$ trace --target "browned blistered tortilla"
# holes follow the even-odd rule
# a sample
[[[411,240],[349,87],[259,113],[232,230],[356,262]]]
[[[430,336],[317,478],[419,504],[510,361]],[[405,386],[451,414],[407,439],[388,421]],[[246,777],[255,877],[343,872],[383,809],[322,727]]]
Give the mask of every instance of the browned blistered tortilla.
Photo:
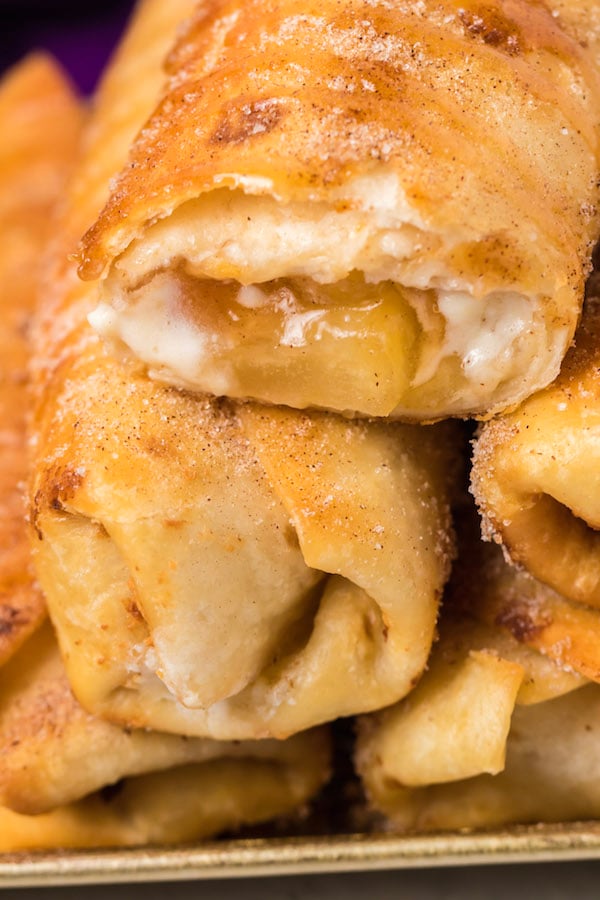
[[[215,400],[156,384],[129,364],[109,355],[84,318],[95,302],[95,285],[78,283],[70,256],[78,226],[102,201],[112,174],[124,161],[132,132],[142,124],[161,80],[160,61],[182,16],[156,3],[146,3],[107,77],[86,136],[86,151],[67,196],[66,211],[44,285],[43,320],[37,334],[35,372],[38,400],[34,431],[36,450],[30,488],[35,560],[75,694],[87,709],[124,724],[222,739],[283,737],[326,720],[389,704],[408,692],[425,666],[434,633],[440,593],[448,573],[452,547],[448,494],[457,446],[452,427],[426,428]]]
[[[83,239],[81,270],[85,278],[103,276],[99,305],[91,320],[100,333],[141,361],[155,379],[194,390],[289,405],[422,419],[469,414],[486,415],[514,404],[555,378],[578,321],[591,244],[599,234],[598,193],[600,94],[596,64],[598,23],[585,4],[559,5],[531,0],[390,2],[319,0],[207,0],[198,4],[169,58],[168,79],[99,218]]]

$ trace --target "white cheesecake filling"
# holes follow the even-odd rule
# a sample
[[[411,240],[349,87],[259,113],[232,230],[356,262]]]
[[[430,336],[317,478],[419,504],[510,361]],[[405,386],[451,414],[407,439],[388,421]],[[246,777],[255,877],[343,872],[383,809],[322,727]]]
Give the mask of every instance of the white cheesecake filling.
[[[476,299],[464,292],[438,291],[437,296],[437,308],[444,320],[444,341],[437,347],[429,346],[422,359],[413,381],[414,386],[422,385],[434,377],[443,359],[450,356],[458,357],[465,378],[481,388],[483,393],[494,391],[498,385],[512,376],[516,361],[515,356],[520,355],[521,345],[529,343],[527,337],[533,337],[538,304],[514,292],[495,292],[482,299]],[[531,355],[532,348],[524,354]]]
[[[115,306],[102,302],[88,317],[90,324],[105,339],[115,345],[125,345],[133,355],[148,367],[150,377],[187,389],[204,391],[219,396],[231,396],[233,376],[221,371],[215,363],[215,351],[222,342],[220,336],[203,333],[181,315],[178,307],[179,293],[174,285],[153,282],[144,290],[139,301],[133,304]]]

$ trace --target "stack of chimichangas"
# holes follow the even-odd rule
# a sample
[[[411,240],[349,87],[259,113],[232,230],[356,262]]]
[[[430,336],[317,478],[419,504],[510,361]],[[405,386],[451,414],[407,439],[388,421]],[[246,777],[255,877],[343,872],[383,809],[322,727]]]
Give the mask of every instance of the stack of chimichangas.
[[[0,849],[186,841],[276,817],[299,815],[331,771],[328,722],[359,714],[356,762],[370,804],[400,830],[421,830],[600,816],[600,685],[600,617],[600,490],[596,490],[600,458],[600,301],[583,301],[593,245],[600,234],[600,22],[591,2],[410,2],[307,0],[143,0],[89,110],[83,110],[49,59],[30,58],[8,76],[0,92],[0,123],[11,142],[0,158],[0,302],[6,322],[0,364],[0,542]],[[479,523],[462,484],[466,453],[458,417],[484,419],[476,444],[472,486],[487,537],[504,544],[505,554],[480,540]],[[28,483],[27,524],[20,482]]]

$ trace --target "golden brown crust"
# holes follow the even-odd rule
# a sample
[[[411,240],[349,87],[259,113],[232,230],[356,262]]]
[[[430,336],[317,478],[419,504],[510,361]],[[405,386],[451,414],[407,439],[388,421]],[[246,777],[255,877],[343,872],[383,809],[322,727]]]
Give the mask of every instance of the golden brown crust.
[[[75,227],[99,200],[101,179],[124,159],[130,134],[144,105],[155,95],[161,54],[170,37],[162,29],[153,46],[141,44],[140,33],[151,31],[164,8],[155,3],[143,6],[141,23],[113,68],[90,127],[86,154],[74,181],[42,327],[37,336],[36,376],[40,394],[35,418],[36,456],[31,492],[35,558],[75,692],[85,707],[122,723],[221,738],[285,736],[336,716],[388,703],[407,691],[423,668],[434,631],[438,600],[452,553],[447,497],[447,473],[455,452],[452,428],[422,433],[403,426],[292,412],[224,402],[159,386],[107,353],[84,320],[94,300],[94,285],[75,283],[72,266],[63,264]],[[130,71],[133,53],[138,61],[132,104],[118,128],[108,129],[115,102]],[[340,666],[349,670],[347,681],[334,677]]]
[[[484,427],[475,447],[472,488],[484,520],[486,535],[504,544],[512,559],[567,598],[596,608],[600,607],[600,566],[598,561],[600,514],[598,499],[600,488],[600,443],[598,439],[600,399],[598,375],[600,322],[600,302],[592,296],[587,302],[574,347],[566,358],[560,375],[553,385],[528,400],[512,414],[497,419]]]
[[[562,822],[597,818],[600,812],[600,793],[598,789],[598,761],[600,690],[599,685],[587,685],[571,693],[546,702],[516,709],[507,743],[506,766],[502,772],[494,776],[489,774],[445,784],[435,784],[408,790],[392,778],[388,778],[379,758],[373,751],[370,723],[361,731],[359,764],[372,804],[387,816],[389,830],[426,832],[495,827],[518,823]]]
[[[70,256],[75,250],[81,235],[94,219],[105,201],[111,180],[115,176],[140,125],[149,115],[163,82],[161,64],[174,38],[177,27],[193,9],[195,0],[172,0],[168,5],[158,0],[144,0],[140,5],[132,26],[127,30],[94,98],[94,114],[84,133],[82,150],[61,208],[60,227],[56,227],[56,239],[43,268],[44,288],[43,302],[35,326],[36,357],[34,361],[34,374],[43,385],[50,371],[61,365],[61,350],[71,331],[79,326],[94,305],[87,286],[79,284]]]
[[[400,703],[359,720],[356,763],[372,806],[387,817],[389,829],[425,831],[498,826],[509,822],[556,821],[598,814],[600,796],[596,789],[597,774],[598,730],[595,723],[600,694],[598,685],[585,685],[586,676],[597,679],[598,614],[569,604],[540,582],[506,564],[499,549],[479,541],[476,518],[463,497],[459,519],[459,557],[444,599],[438,643],[434,646],[426,673],[414,691]]]
[[[522,569],[510,564],[499,546],[480,540],[479,525],[474,509],[469,506],[460,522],[460,550],[449,587],[446,613],[478,622],[480,634],[477,640],[488,641],[503,656],[521,661],[527,672],[518,702],[534,702],[551,697],[565,689],[575,687],[585,679],[600,681],[600,617],[599,612],[569,601]]]
[[[35,302],[40,258],[50,231],[50,219],[76,152],[82,117],[82,109],[58,68],[49,58],[38,54],[27,59],[6,76],[0,86],[0,129],[4,135],[0,148],[0,308],[2,322],[0,333],[0,447],[2,462],[0,469],[0,666],[8,659],[39,624],[45,614],[44,600],[31,571],[22,487],[27,474],[26,421],[29,402],[28,383],[29,331]]]
[[[218,795],[227,792],[227,777],[231,777],[232,801],[214,809],[208,794],[196,804],[196,811],[170,796],[166,787],[158,795],[138,796],[133,783],[115,805],[122,815],[124,831],[135,825],[146,804],[159,803],[162,823],[183,813],[190,819],[190,836],[200,835],[291,810],[311,797],[328,776],[329,744],[327,730],[315,731],[290,742],[223,743],[121,728],[88,714],[74,699],[50,624],[41,627],[4,668],[0,690],[0,820],[3,806],[20,813],[36,815],[73,802],[125,777],[149,773],[146,780],[159,786],[170,778],[159,773],[177,766],[195,763],[195,771],[188,770],[188,788],[199,793],[205,780],[223,768],[223,782],[214,787]],[[280,779],[263,777],[260,769],[268,767],[280,772]],[[148,822],[149,835],[141,835],[139,840],[153,840],[152,823]],[[114,810],[107,818],[114,828],[119,820]],[[87,828],[86,844],[93,844],[93,828]],[[159,835],[164,838],[164,825],[155,824]],[[0,836],[0,850],[11,834]],[[102,842],[102,827],[98,828],[97,841]],[[130,801],[123,803],[129,793]]]
[[[260,754],[258,744],[241,748],[238,756],[218,758],[126,779],[113,786],[75,802],[35,816],[21,814],[0,806],[0,852],[65,848],[90,848],[173,844],[198,840],[278,817],[285,817],[286,821],[302,817],[305,806],[328,777],[330,750],[327,732],[322,729],[303,734],[286,743],[272,747],[272,754]]]
[[[515,707],[543,705],[584,685],[586,679],[572,671],[573,660],[577,658],[577,650],[558,655],[528,640],[532,632],[510,631],[500,616],[494,617],[494,603],[509,605],[519,587],[511,569],[479,551],[479,545],[463,539],[458,564],[446,591],[439,628],[440,636],[432,650],[427,669],[416,688],[400,703],[362,719],[359,730],[358,766],[378,808],[393,810],[395,798],[410,803],[427,797],[426,788],[448,782],[460,782],[486,773],[496,775],[504,770],[506,744]]]
[[[0,696],[0,852],[33,848],[123,846],[148,843],[173,843],[205,837],[277,816],[294,815],[320,788],[329,776],[330,740],[326,729],[312,731],[286,742],[219,743],[135,730],[124,730],[86,714],[73,697],[49,624],[39,629],[4,669]]]
[[[480,567],[476,569],[480,591],[476,601],[471,602],[472,614],[492,628],[500,628],[522,645],[537,650],[567,673],[576,673],[590,680],[600,681],[600,616],[597,611],[567,600],[526,572],[507,563],[498,547],[487,545],[481,548]]]
[[[582,121],[573,93],[558,91],[554,74],[565,64],[595,92],[597,85],[590,58],[544,3],[496,0],[492,3],[367,3],[357,0],[340,8],[333,0],[297,6],[296,2],[202,2],[170,58],[170,79],[164,98],[135,144],[130,159],[105,210],[82,244],[82,273],[97,278],[109,258],[118,254],[146,223],[216,185],[234,185],[238,175],[270,179],[274,196],[284,199],[329,199],[333,188],[354,176],[369,173],[382,161],[399,174],[407,197],[425,220],[441,229],[448,221],[461,222],[459,210],[467,205],[473,231],[494,211],[498,227],[481,246],[458,245],[455,262],[457,270],[479,271],[487,279],[493,269],[502,280],[531,282],[530,263],[539,279],[540,266],[525,245],[523,219],[558,238],[584,249],[589,239],[585,222],[567,224],[570,202],[558,183],[545,185],[546,197],[531,189],[540,177],[528,147],[519,145],[496,122],[506,111],[501,100],[506,84],[529,95],[536,108],[558,104],[568,127],[581,129],[591,153],[597,153],[596,115]],[[470,171],[478,171],[477,202],[473,203]],[[511,210],[499,211],[499,180]],[[516,238],[505,228],[511,221]]]
[[[88,708],[122,722],[224,738],[284,736],[329,717],[386,704],[407,691],[425,663],[435,623],[438,596],[446,576],[451,552],[447,499],[448,467],[454,455],[455,430],[345,420],[322,413],[304,414],[199,398],[157,386],[109,357],[92,342],[63,365],[49,385],[38,434],[40,448],[32,490],[35,557],[77,695]],[[343,681],[334,677],[340,666],[349,670]]]

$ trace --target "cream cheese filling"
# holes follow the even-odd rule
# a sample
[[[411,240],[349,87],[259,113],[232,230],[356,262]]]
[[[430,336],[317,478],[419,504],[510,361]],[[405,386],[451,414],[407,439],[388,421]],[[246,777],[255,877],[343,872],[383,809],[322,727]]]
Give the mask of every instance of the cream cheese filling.
[[[528,344],[527,337],[534,339],[539,304],[515,292],[494,292],[482,299],[474,298],[465,292],[438,291],[437,296],[437,310],[444,320],[444,338],[439,346],[428,346],[413,380],[413,386],[422,385],[434,377],[444,357],[456,356],[466,379],[481,387],[484,393],[495,390],[499,384],[511,377],[522,343]],[[533,354],[525,350],[526,357]]]
[[[227,396],[233,386],[232,377],[218,370],[211,344],[215,349],[220,342],[219,335],[203,334],[188,321],[176,312],[174,301],[176,297],[174,290],[169,290],[164,284],[158,287],[150,285],[143,293],[141,300],[134,304],[117,307],[107,303],[101,303],[88,317],[91,325],[105,340],[118,345],[124,345],[142,362],[148,367],[150,377],[163,381],[171,382],[180,387],[205,391],[218,396]]]

